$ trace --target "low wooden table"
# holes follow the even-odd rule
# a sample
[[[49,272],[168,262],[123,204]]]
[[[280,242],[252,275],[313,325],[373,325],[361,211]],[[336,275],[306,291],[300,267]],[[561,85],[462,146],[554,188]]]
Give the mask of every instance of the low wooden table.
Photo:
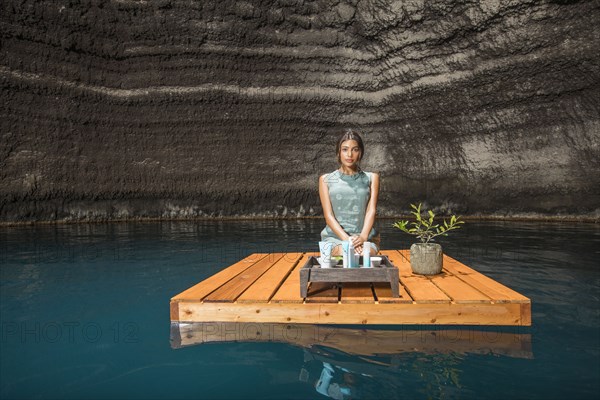
[[[301,297],[307,298],[308,286],[310,282],[322,282],[334,284],[348,282],[363,283],[386,282],[390,284],[393,298],[399,298],[399,271],[397,267],[392,264],[387,256],[382,256],[381,266],[368,268],[364,267],[360,268],[343,268],[341,264],[330,268],[322,268],[319,263],[316,257],[310,256],[306,262],[300,270],[300,289]],[[362,256],[359,262],[362,265]]]

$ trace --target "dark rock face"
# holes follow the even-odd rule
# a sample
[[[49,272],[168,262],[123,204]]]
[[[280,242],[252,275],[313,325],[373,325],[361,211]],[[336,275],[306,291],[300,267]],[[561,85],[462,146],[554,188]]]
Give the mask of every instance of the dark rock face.
[[[0,47],[0,221],[104,219],[150,217],[245,216],[291,216],[320,215],[317,176],[336,169],[334,142],[347,126],[362,131],[367,146],[363,169],[381,172],[380,216],[405,212],[410,202],[423,201],[437,209],[467,214],[526,215],[566,214],[598,217],[600,200],[600,28],[599,1],[316,0],[230,1],[59,1],[4,0],[0,5],[1,42]]]

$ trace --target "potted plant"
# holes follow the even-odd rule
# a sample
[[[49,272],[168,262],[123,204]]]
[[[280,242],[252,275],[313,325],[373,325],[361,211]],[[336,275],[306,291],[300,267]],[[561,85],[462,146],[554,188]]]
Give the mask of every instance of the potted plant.
[[[421,215],[421,202],[417,206],[410,204],[414,211],[410,212],[415,216],[416,221],[412,222],[402,220],[395,223],[393,226],[420,239],[420,243],[415,243],[411,245],[410,252],[410,261],[413,272],[417,274],[428,275],[434,275],[441,272],[443,263],[442,248],[440,244],[430,243],[436,236],[447,236],[449,231],[460,228],[464,222],[459,220],[460,217],[452,215],[448,223],[445,219],[442,224],[438,224],[434,223],[435,215],[430,209],[428,212],[428,217],[423,218]]]

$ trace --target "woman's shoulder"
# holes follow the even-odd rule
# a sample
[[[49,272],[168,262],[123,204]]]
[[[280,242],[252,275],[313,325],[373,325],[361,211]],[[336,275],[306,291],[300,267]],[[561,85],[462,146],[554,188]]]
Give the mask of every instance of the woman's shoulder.
[[[330,182],[333,179],[337,179],[339,176],[339,169],[338,171],[337,169],[333,171],[328,173],[325,173],[320,176],[320,180],[322,180],[326,182]]]
[[[361,171],[371,176],[374,176],[375,175],[379,176],[379,172],[369,171],[365,171],[363,170]]]
[[[368,178],[370,183],[373,179],[379,179],[379,174],[378,172],[374,172],[362,171]]]

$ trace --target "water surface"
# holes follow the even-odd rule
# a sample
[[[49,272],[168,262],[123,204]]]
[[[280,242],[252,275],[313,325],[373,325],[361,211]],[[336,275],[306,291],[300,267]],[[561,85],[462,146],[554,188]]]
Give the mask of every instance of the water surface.
[[[0,233],[0,317],[1,323],[0,398],[211,398],[230,399],[267,398],[326,398],[314,387],[332,368],[332,376],[325,392],[330,398],[595,398],[600,391],[600,229],[596,224],[468,222],[464,228],[441,241],[446,253],[532,299],[532,328],[463,328],[474,333],[474,340],[453,340],[456,327],[436,327],[432,328],[372,326],[375,331],[364,331],[364,327],[348,326],[339,331],[315,328],[313,343],[247,341],[174,346],[169,318],[169,298],[253,252],[317,251],[318,232],[323,228],[321,220],[295,221],[185,222],[92,224],[1,228]],[[391,227],[392,220],[379,220],[383,248],[409,248],[412,239]],[[392,336],[398,331],[396,353],[381,345],[381,354],[364,353],[370,345],[379,346],[377,331]],[[331,343],[346,336],[363,343],[349,348]],[[405,347],[412,340],[414,352]],[[414,334],[423,331],[416,342]]]

